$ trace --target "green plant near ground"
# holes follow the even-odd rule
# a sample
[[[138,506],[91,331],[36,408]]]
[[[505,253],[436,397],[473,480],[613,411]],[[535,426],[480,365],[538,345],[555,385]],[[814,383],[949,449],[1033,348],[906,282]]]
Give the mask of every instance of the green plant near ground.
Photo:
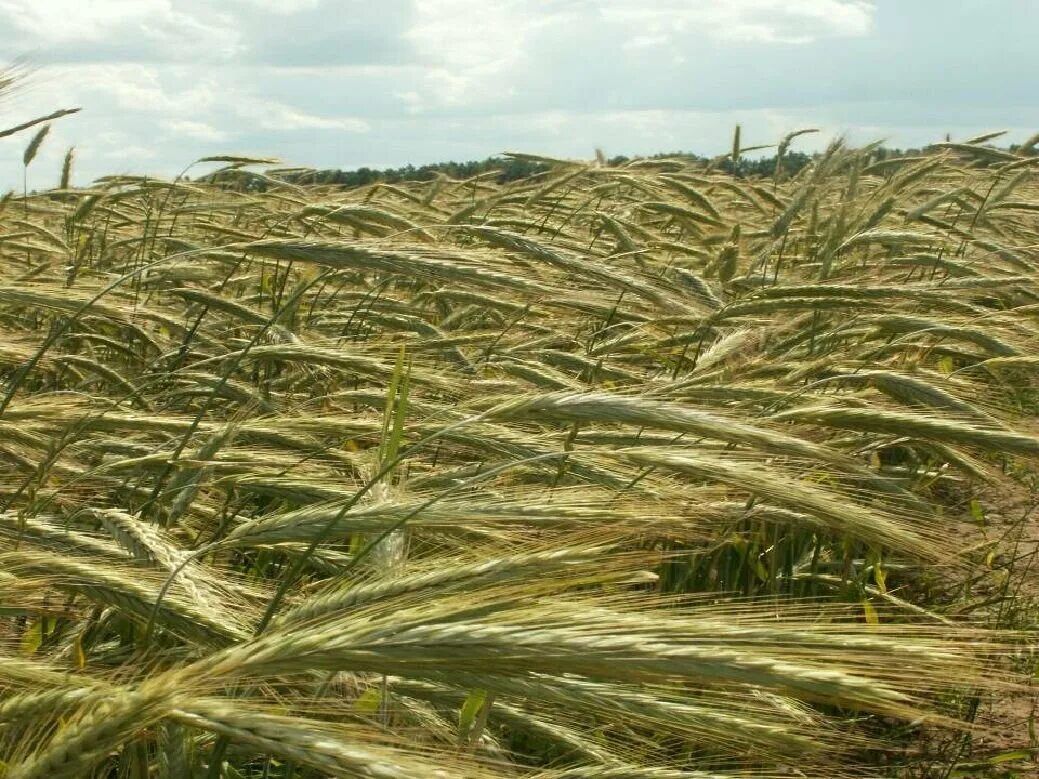
[[[0,211],[0,461],[0,759],[7,777],[524,777],[541,779],[860,775],[924,770],[913,742],[951,743],[935,776],[956,766],[979,703],[1018,692],[1028,676],[1029,511],[1011,521],[985,517],[985,506],[1031,502],[1038,443],[1036,395],[1039,300],[1036,157],[992,149],[981,139],[891,161],[837,143],[793,178],[735,178],[713,162],[659,159],[608,166],[514,155],[545,167],[536,178],[499,186],[486,177],[348,188],[295,184],[267,161],[222,156],[209,183],[122,176],[30,196]],[[263,194],[235,185],[263,178]]]

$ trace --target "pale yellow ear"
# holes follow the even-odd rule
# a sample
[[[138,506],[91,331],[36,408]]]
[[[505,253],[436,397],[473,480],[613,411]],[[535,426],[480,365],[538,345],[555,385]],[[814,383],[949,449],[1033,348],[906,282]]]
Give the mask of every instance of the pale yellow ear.
[[[906,153],[836,141],[812,151],[810,130],[790,131],[765,148],[747,122],[712,152],[574,160],[537,154],[382,170],[313,170],[239,153],[203,156],[170,180],[121,171],[83,186],[80,170],[97,165],[96,138],[71,138],[55,115],[20,126],[9,193],[0,199],[0,770],[6,779],[308,776],[497,779],[747,779],[753,776],[949,775],[999,767],[1025,774],[1035,739],[1015,733],[997,755],[984,750],[988,712],[1015,711],[1030,684],[1035,604],[1034,534],[1039,446],[1039,197],[1033,139],[1017,147],[990,133]],[[76,144],[52,190],[34,181],[59,133]],[[350,120],[279,115],[330,137]],[[640,108],[641,132],[653,133],[660,116]]]

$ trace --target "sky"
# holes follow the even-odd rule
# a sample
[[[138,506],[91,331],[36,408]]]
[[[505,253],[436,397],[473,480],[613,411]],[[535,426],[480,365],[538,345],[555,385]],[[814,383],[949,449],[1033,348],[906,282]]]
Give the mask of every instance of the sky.
[[[587,160],[600,147],[610,156],[682,151],[713,155],[730,149],[733,126],[740,122],[744,145],[774,143],[786,132],[813,126],[822,132],[800,138],[794,148],[811,151],[839,134],[856,144],[882,139],[899,148],[1005,129],[1011,142],[1039,130],[1034,33],[1039,27],[1039,0],[404,0],[0,0],[0,63],[26,58],[33,70],[25,87],[0,101],[0,129],[59,108],[82,107],[82,113],[57,121],[29,172],[30,187],[53,186],[67,147],[76,146],[75,184],[84,185],[101,175],[123,173],[172,176],[203,155],[244,154],[279,158],[289,165],[342,169],[478,159],[510,150]],[[0,140],[0,188],[20,187],[26,134]]]

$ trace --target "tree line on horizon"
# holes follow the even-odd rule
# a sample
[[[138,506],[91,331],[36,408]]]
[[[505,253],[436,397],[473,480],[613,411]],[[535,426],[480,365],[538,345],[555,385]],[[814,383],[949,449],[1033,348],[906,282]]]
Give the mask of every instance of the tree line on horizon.
[[[529,178],[547,172],[550,168],[549,164],[530,159],[501,156],[493,156],[481,160],[437,162],[418,166],[410,164],[401,167],[380,169],[366,166],[354,169],[295,170],[278,175],[280,179],[299,184],[319,184],[352,187],[381,183],[393,184],[417,181],[430,181],[441,175],[458,181],[496,172],[495,181],[500,184]],[[773,175],[776,165],[776,156],[757,159],[740,159],[738,172],[742,175]],[[815,155],[791,151],[783,156],[782,168],[789,175],[795,174],[811,162]],[[712,158],[688,152],[672,152],[652,155],[643,159],[678,159],[709,162]],[[618,155],[605,160],[607,167],[618,167],[640,158]],[[733,167],[729,159],[717,166],[722,170],[732,171]]]
[[[451,161],[386,168],[361,167],[354,169],[296,169],[273,172],[276,178],[290,183],[328,185],[350,188],[380,183],[389,184],[431,181],[441,176],[454,180],[464,180],[485,175],[500,185],[545,174],[552,167],[549,163],[521,156],[514,157],[502,155],[467,161]],[[721,158],[680,151],[660,153],[643,157],[619,155],[608,158],[600,157],[600,163],[608,167],[618,167],[637,160],[679,159],[691,162],[715,163],[715,169],[748,178],[775,176],[778,167],[782,177],[795,176],[822,153],[786,152],[780,158],[776,155],[753,158],[742,157],[734,164],[730,156]],[[881,146],[872,151],[872,162],[926,153],[929,147],[900,149]],[[247,188],[261,190],[266,188],[263,177],[256,177]],[[1013,152],[1019,145],[1010,145],[1007,150]],[[243,179],[239,176],[235,181],[240,185]],[[222,172],[218,171],[211,175],[219,177]]]

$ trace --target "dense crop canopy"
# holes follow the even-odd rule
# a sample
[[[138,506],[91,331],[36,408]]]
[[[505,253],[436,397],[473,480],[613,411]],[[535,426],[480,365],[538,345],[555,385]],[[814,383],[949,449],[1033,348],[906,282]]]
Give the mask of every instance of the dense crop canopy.
[[[917,159],[872,161],[871,152],[835,145],[792,179],[736,178],[707,163],[662,159],[612,165],[550,161],[536,178],[499,186],[486,177],[346,189],[293,183],[242,158],[212,158],[228,166],[199,182],[120,177],[4,201],[0,217],[0,749],[7,779],[66,777],[464,777],[678,779],[754,775],[839,776],[878,759],[898,760],[907,735],[958,728],[984,698],[1012,687],[1006,605],[1021,580],[1003,538],[1029,497],[1039,441],[1039,235],[1034,157],[948,143]]]

